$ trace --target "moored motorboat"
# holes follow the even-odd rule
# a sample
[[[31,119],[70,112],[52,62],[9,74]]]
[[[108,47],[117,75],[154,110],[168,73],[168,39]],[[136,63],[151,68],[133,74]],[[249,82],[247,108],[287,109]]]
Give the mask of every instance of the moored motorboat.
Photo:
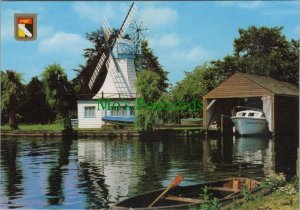
[[[243,136],[248,135],[256,135],[267,134],[268,130],[268,124],[263,112],[264,111],[262,111],[258,109],[251,109],[247,109],[242,111],[235,112],[237,113],[232,117],[231,118],[233,123],[234,123],[236,131],[241,135]]]
[[[165,190],[163,189],[154,191],[135,196],[124,200],[112,206],[111,209],[117,210],[130,209],[185,209],[198,208],[202,206],[205,202],[202,197],[203,191],[205,187],[208,187],[208,192],[212,194],[212,196],[218,198],[220,206],[227,205],[233,201],[242,198],[243,196],[241,192],[242,188],[247,187],[251,193],[255,193],[260,191],[260,182],[252,179],[238,177],[240,178],[232,178],[223,180],[188,186],[178,186],[169,191],[166,195],[157,202],[154,206],[150,207],[148,206]]]

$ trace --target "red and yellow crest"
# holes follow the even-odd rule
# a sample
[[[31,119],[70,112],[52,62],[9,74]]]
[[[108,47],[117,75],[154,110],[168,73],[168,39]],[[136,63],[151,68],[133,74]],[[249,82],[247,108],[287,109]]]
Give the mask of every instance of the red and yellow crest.
[[[36,14],[15,14],[15,36],[16,40],[25,41],[35,40],[36,39],[37,31],[37,27],[36,22],[37,24],[37,18]]]

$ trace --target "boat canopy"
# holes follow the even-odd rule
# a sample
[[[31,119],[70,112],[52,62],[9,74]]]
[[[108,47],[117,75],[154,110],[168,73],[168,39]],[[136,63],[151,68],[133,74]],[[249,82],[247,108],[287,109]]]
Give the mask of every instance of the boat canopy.
[[[101,118],[103,119],[101,120],[106,121],[112,123],[134,123],[135,119],[135,116],[106,116]]]
[[[236,117],[241,117],[256,118],[260,118],[264,117],[264,116],[263,112],[259,111],[249,110],[244,110],[246,111],[241,111],[236,113]]]

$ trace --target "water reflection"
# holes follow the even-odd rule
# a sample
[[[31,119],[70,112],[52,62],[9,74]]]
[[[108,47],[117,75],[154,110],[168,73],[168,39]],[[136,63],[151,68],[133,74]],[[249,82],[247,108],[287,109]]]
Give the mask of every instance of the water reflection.
[[[2,167],[1,174],[1,198],[6,198],[5,199],[1,199],[1,202],[8,204],[12,204],[12,200],[22,197],[23,193],[23,176],[22,169],[19,162],[17,158],[19,151],[19,147],[22,146],[18,144],[17,141],[12,139],[11,141],[1,141],[1,169]],[[12,205],[11,207],[13,208],[22,207],[22,205]],[[4,196],[2,194],[3,192]]]
[[[69,164],[69,160],[68,160],[71,148],[72,142],[72,140],[66,139],[64,139],[58,146],[58,154],[56,154],[57,158],[56,162],[50,166],[50,169],[48,178],[47,197],[47,204],[50,205],[62,205],[65,198],[64,195],[63,190],[64,186],[64,173],[68,171],[67,170],[66,166]]]
[[[238,137],[237,139],[233,139],[234,145],[235,143],[234,148],[235,148],[233,154],[234,162],[238,162],[256,164],[263,164],[266,169],[273,169],[272,152],[273,145],[273,141],[264,137]]]
[[[108,204],[108,196],[109,196],[107,183],[105,183],[106,179],[109,179],[109,176],[106,177],[104,172],[105,156],[105,142],[100,141],[90,140],[86,144],[87,140],[79,140],[77,144],[78,150],[79,174],[79,183],[78,187],[83,189],[83,191],[86,195],[86,204],[88,205],[85,207],[91,209],[108,207],[107,202]]]
[[[183,174],[185,179],[182,185],[187,185],[234,176],[262,177],[266,170],[271,169],[291,175],[295,174],[297,141],[286,138],[271,139],[259,138],[239,138],[226,137],[218,139],[89,139],[74,140],[70,139],[21,139],[2,138],[1,143],[1,180],[0,184],[1,190],[1,208],[48,208],[55,209],[59,208],[106,209],[113,203],[130,196],[147,191],[153,190],[167,186],[177,173]]]
[[[297,152],[297,148],[299,148],[299,139],[286,136],[279,138],[278,139],[274,145],[274,151],[273,151],[275,155],[275,171],[282,172],[288,175],[289,178],[296,174],[296,168]]]

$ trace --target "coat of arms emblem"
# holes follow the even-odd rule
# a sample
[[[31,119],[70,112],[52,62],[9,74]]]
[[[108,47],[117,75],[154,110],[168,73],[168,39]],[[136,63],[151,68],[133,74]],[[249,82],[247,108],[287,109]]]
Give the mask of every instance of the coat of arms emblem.
[[[37,35],[37,16],[36,14],[22,13],[24,14],[17,13],[19,14],[15,14],[15,39],[21,41],[28,41],[35,40]]]

